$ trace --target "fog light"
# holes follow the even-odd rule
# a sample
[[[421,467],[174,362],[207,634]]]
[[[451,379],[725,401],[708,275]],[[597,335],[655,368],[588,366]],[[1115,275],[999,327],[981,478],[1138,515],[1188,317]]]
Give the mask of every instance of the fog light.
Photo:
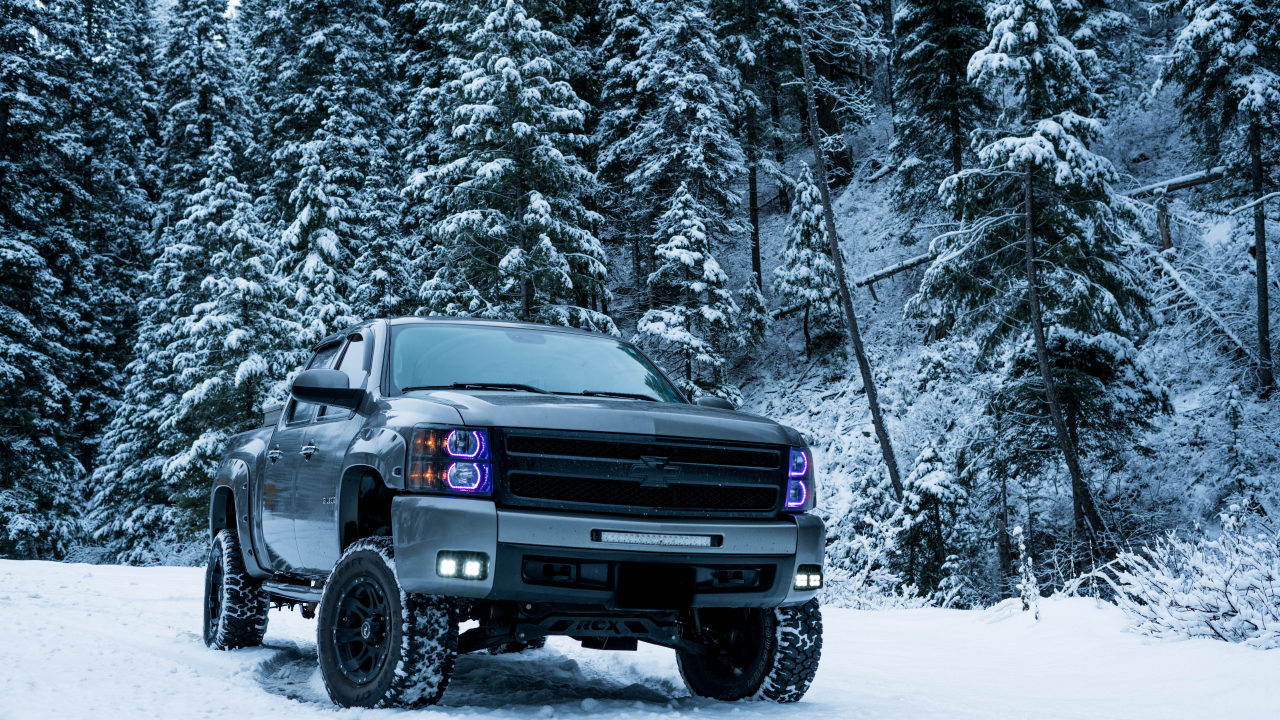
[[[441,577],[454,579],[473,580],[483,580],[487,578],[489,573],[489,555],[479,552],[453,551],[440,551],[437,556],[437,574]]]
[[[797,569],[794,581],[794,589],[806,591],[820,589],[823,583],[822,572],[821,567],[817,565],[801,565]]]

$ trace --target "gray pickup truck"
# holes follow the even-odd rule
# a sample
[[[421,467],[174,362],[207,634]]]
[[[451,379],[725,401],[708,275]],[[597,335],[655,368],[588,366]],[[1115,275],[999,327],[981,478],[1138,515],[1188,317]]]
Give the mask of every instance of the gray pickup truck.
[[[319,665],[331,699],[341,706],[419,707],[440,701],[459,652],[517,652],[541,646],[550,635],[569,636],[589,649],[634,650],[639,640],[673,649],[691,693],[722,700],[798,701],[816,673],[821,645],[821,619],[816,596],[823,583],[824,525],[814,514],[815,478],[811,455],[797,431],[736,410],[719,398],[688,399],[637,347],[606,335],[558,327],[468,319],[402,318],[364,322],[323,340],[293,383],[288,403],[267,413],[264,426],[230,439],[210,495],[212,547],[206,574],[204,636],[208,646],[225,649],[261,644],[271,607],[295,607],[316,620]]]

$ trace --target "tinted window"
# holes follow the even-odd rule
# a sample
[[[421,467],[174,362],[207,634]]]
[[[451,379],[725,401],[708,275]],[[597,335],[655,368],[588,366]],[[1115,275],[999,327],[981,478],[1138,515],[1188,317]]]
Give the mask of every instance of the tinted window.
[[[445,388],[457,383],[518,383],[561,394],[594,392],[634,394],[665,402],[682,402],[677,392],[645,357],[632,347],[612,339],[557,332],[458,324],[400,325],[392,330],[392,392],[400,392],[408,388]]]
[[[325,347],[316,352],[306,367],[307,370],[314,369],[331,369],[338,352],[342,347],[339,342]],[[309,403],[300,403],[295,400],[291,399],[289,405],[287,416],[287,422],[291,423],[304,421],[309,419],[311,413],[316,406]]]
[[[362,336],[356,334],[350,340],[336,369],[348,375],[348,387],[359,387],[364,383],[366,373],[364,367],[365,350],[366,344]],[[349,417],[354,414],[354,409],[330,406],[322,406],[318,412],[318,417],[327,418],[342,418]]]

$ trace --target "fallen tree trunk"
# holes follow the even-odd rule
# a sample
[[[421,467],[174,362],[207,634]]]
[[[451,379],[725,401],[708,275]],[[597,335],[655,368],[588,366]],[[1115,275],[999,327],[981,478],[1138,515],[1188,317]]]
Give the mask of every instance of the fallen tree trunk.
[[[1173,178],[1123,193],[1128,197],[1136,199],[1157,194],[1161,191],[1168,193],[1219,180],[1224,177],[1225,166],[1219,166],[1206,171]]]
[[[936,258],[936,254],[929,253],[914,257],[865,276],[855,281],[855,286],[860,287],[882,280],[909,269],[913,268],[930,261]]]
[[[1200,298],[1194,290],[1186,284],[1180,273],[1173,267],[1163,255],[1147,245],[1139,243],[1126,243],[1133,247],[1139,247],[1148,253],[1175,284],[1182,293],[1186,297],[1197,307],[1200,312],[1210,319],[1220,332],[1228,338],[1245,357],[1256,364],[1257,360],[1241,340],[1218,313]]]

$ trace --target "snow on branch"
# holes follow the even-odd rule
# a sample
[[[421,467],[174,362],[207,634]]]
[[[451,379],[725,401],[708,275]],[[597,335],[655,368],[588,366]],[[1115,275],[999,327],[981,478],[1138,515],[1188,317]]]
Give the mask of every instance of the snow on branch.
[[[1115,589],[1117,603],[1132,620],[1134,629],[1141,634],[1168,639],[1206,638],[1234,642],[1262,649],[1280,647],[1280,535],[1251,531],[1243,518],[1223,514],[1221,535],[1211,539],[1199,527],[1193,539],[1182,539],[1172,532],[1141,553],[1126,552],[1097,574]]]

